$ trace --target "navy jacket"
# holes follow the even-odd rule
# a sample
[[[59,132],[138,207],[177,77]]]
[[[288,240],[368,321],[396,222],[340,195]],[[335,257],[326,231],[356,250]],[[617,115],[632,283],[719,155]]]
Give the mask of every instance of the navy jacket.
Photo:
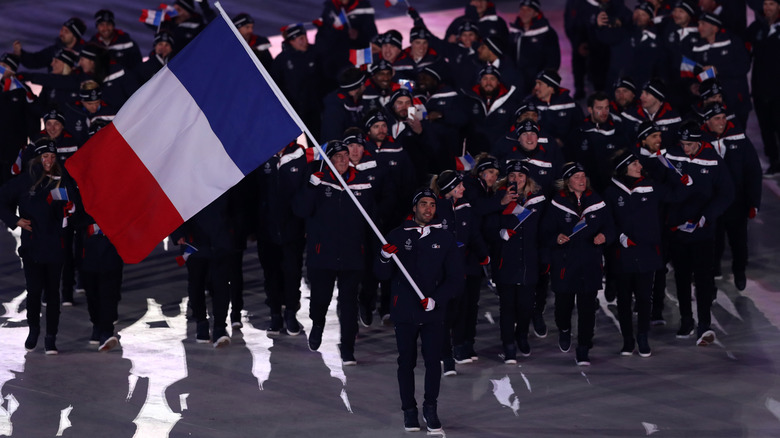
[[[540,11],[537,17],[533,20],[529,29],[525,31],[518,18],[511,26],[512,51],[511,57],[520,70],[524,83],[519,87],[521,95],[526,95],[531,92],[535,84],[535,79],[538,73],[546,69],[558,70],[561,62],[561,57],[559,39],[556,31]]]
[[[578,125],[583,118],[583,113],[569,94],[569,90],[561,88],[558,93],[552,94],[549,104],[540,100],[536,96],[531,96],[527,99],[535,105],[539,112],[539,124],[544,135],[552,140],[555,139],[559,140],[565,144],[569,141],[572,135],[576,134]]]
[[[717,69],[717,77],[723,88],[724,103],[737,114],[741,124],[745,120],[752,107],[747,77],[750,67],[750,58],[743,41],[728,32],[722,30],[716,35],[714,43],[710,44],[702,38],[695,44],[691,44],[685,51],[685,55],[703,66],[712,65]]]
[[[340,139],[347,128],[363,126],[364,108],[362,98],[357,102],[348,94],[339,90],[335,90],[327,95],[324,100],[324,108],[321,115],[322,119],[321,139],[325,141]]]
[[[652,115],[648,114],[639,103],[632,107],[625,110],[621,113],[621,118],[628,124],[627,129],[635,132],[638,125],[647,120],[655,122],[662,134],[662,147],[668,149],[677,144],[677,130],[682,120],[678,112],[667,102],[663,102],[656,114]]]
[[[554,196],[543,218],[542,225],[542,237],[543,243],[551,253],[551,287],[554,292],[569,293],[580,291],[595,291],[601,289],[603,272],[602,257],[606,247],[615,239],[614,223],[608,207],[599,195],[591,191],[587,191],[581,196],[579,208],[573,194],[559,190]],[[587,227],[572,235],[575,225],[584,217]],[[559,234],[570,236],[570,241],[562,245],[557,244],[557,238]],[[600,233],[604,234],[606,242],[600,245],[594,244],[593,239]]]
[[[491,150],[493,146],[513,123],[516,117],[514,113],[520,102],[521,96],[513,85],[508,90],[502,83],[497,97],[490,102],[479,93],[479,85],[474,86],[471,90],[460,90],[465,97],[464,102],[464,112],[468,117],[470,122],[467,126],[467,149],[472,155]]]
[[[708,142],[723,160],[730,173],[734,188],[735,197],[731,209],[737,210],[732,213],[745,216],[749,208],[753,207],[759,209],[761,205],[761,196],[763,183],[761,166],[754,146],[743,130],[736,127],[732,122],[728,122],[724,133],[718,136],[709,130],[705,124],[703,129],[704,133],[703,140]]]
[[[278,245],[283,245],[291,242],[304,240],[304,221],[294,214],[292,205],[294,195],[305,186],[308,175],[307,154],[303,146],[294,143],[285,147],[280,154],[276,154],[255,171],[258,196],[256,231],[258,240],[268,240]]]
[[[622,123],[614,117],[608,118],[604,124],[595,124],[589,115],[580,125],[577,138],[570,153],[569,160],[581,163],[585,168],[595,191],[601,193],[609,186],[612,174],[612,158],[619,149],[627,149],[631,144],[625,134]]]
[[[667,153],[667,158],[681,173],[689,175],[693,180],[692,191],[684,200],[670,205],[668,210],[667,225],[671,230],[687,222],[697,223],[701,217],[705,217],[705,223],[703,227],[698,227],[691,233],[674,230],[673,238],[683,242],[692,242],[715,238],[715,222],[726,210],[734,200],[734,189],[731,177],[722,159],[708,143],[702,143],[700,150],[692,157],[685,154],[680,146],[669,149]]]
[[[306,264],[311,268],[338,270],[359,270],[365,267],[364,251],[369,231],[367,223],[347,193],[336,178],[327,168],[319,182],[314,178],[294,196],[293,205],[293,212],[306,220],[307,255]],[[371,183],[351,166],[342,176],[368,214],[372,214],[374,207],[374,196]]]
[[[79,259],[78,263],[79,269],[88,272],[103,272],[120,271],[124,268],[124,263],[113,245],[101,230],[92,217],[83,211],[83,207],[79,202],[77,211],[78,215],[77,220],[73,222],[78,228],[79,232],[75,235],[81,239],[81,253],[76,255]]]
[[[618,27],[597,27],[596,32],[597,38],[611,47],[610,65],[607,77],[607,83],[612,84],[622,77],[627,76],[632,78],[636,84],[644,84],[651,79],[664,73],[664,62],[666,54],[657,29],[653,26],[643,29],[637,27],[630,22]]]
[[[130,36],[130,35],[119,29],[116,29],[114,37],[107,44],[100,38],[99,33],[92,36],[90,41],[103,47],[109,51],[112,59],[126,69],[131,69],[142,63],[142,58],[140,49],[138,45]]]
[[[349,49],[365,49],[378,33],[375,22],[375,11],[368,0],[349,0],[347,6],[342,6],[340,0],[325,0],[323,4],[323,10],[320,16],[321,26],[318,19],[315,23],[319,26],[316,36],[315,43],[326,56],[322,58],[325,75],[331,79],[335,79],[342,68],[351,65],[349,61]],[[334,27],[335,18],[339,15],[342,9],[349,22],[340,29]],[[349,29],[357,30],[357,38],[353,40],[349,36]]]
[[[769,36],[770,28],[765,19],[758,19],[749,26],[747,33],[747,40],[750,44],[752,50],[753,64],[751,82],[754,98],[769,99],[780,99],[780,84],[777,79],[780,74],[780,59],[777,55],[780,51],[780,33],[776,30]],[[777,23],[774,28],[777,29]]]
[[[480,216],[476,214],[468,201],[464,198],[453,204],[449,199],[439,197],[437,201],[436,220],[441,224],[443,229],[451,232],[455,236],[457,244],[465,256],[465,264],[466,274],[475,276],[482,275],[483,270],[480,263],[488,257],[488,249],[480,231]]]
[[[542,193],[549,198],[554,191],[554,184],[556,180],[560,178],[564,162],[561,150],[557,145],[545,138],[539,138],[536,148],[531,151],[527,151],[516,142],[514,148],[507,156],[507,160],[519,160],[524,161],[530,170],[529,177],[535,181],[542,189]]]
[[[30,169],[22,173],[9,181],[0,188],[0,218],[9,229],[15,229],[20,218],[30,219],[32,232],[22,229],[21,234],[21,244],[18,251],[20,256],[25,259],[29,259],[37,263],[62,263],[64,259],[63,222],[65,201],[48,201],[51,190],[58,187],[66,188],[70,198],[76,191],[75,184],[65,175],[58,179],[44,178],[42,184],[34,184],[40,177],[43,171],[40,164],[36,164]],[[20,211],[17,217],[17,206]]]
[[[367,138],[365,150],[372,155],[377,164],[374,174],[377,180],[383,185],[378,194],[383,199],[378,206],[379,224],[380,229],[387,232],[401,224],[406,216],[404,212],[408,211],[408,203],[418,185],[415,179],[415,169],[410,157],[401,144],[395,142],[395,140],[388,136],[386,141],[379,147]]]
[[[437,305],[432,311],[426,312],[421,304],[420,299],[411,286],[392,260],[386,260],[378,256],[374,265],[375,274],[379,280],[391,280],[391,318],[396,323],[411,323],[415,324],[434,323],[443,323],[447,302],[452,298],[461,294],[464,286],[463,256],[458,251],[456,240],[452,233],[443,229],[439,223],[421,227],[411,219],[407,219],[402,226],[395,229],[388,234],[387,241],[398,248],[397,255],[424,296],[433,298]]]
[[[240,209],[243,205],[235,194],[235,190],[230,190],[222,195],[175,230],[170,237],[172,241],[177,242],[181,237],[185,237],[185,242],[198,250],[189,256],[195,258],[211,259],[227,257],[241,250],[244,245],[245,238],[243,231],[239,229],[237,221],[240,217]],[[184,244],[180,249],[184,252]]]
[[[502,213],[489,216],[486,229],[491,247],[491,259],[493,280],[498,284],[512,284],[533,285],[538,282],[540,267],[539,226],[547,204],[545,196],[540,194],[535,195],[530,194],[519,202],[524,208],[533,212],[520,224],[518,218],[512,212],[518,203],[513,202],[507,205]],[[496,197],[503,197],[507,187],[497,190]],[[515,235],[502,234],[501,230],[515,230]]]
[[[648,178],[633,179],[626,178],[621,180],[612,179],[612,184],[606,188],[604,197],[613,215],[618,238],[612,247],[619,272],[631,273],[656,271],[663,266],[662,255],[662,230],[663,218],[661,217],[662,203],[675,200],[673,196],[686,190],[679,181],[671,185],[673,190]],[[619,238],[624,235],[636,245],[623,247]]]

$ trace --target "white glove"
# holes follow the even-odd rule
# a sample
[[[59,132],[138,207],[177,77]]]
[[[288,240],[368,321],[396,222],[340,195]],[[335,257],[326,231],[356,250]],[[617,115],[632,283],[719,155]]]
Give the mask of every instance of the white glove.
[[[426,298],[420,301],[423,306],[425,311],[432,311],[435,307],[435,302],[433,298]]]
[[[700,228],[704,226],[706,221],[705,217],[703,215],[698,222],[698,227]]]

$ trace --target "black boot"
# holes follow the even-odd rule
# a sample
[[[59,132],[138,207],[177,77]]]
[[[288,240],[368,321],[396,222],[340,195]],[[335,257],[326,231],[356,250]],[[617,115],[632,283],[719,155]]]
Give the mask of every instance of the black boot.
[[[284,312],[284,317],[286,328],[287,333],[291,336],[295,336],[300,333],[301,327],[296,317],[297,309],[286,308]]]
[[[405,431],[410,432],[415,432],[420,430],[420,424],[418,418],[418,410],[415,406],[415,408],[404,410],[404,427]]]
[[[25,348],[28,352],[33,351],[36,347],[40,333],[40,327],[30,327],[28,336],[25,342]]]
[[[56,345],[56,335],[46,335],[44,340],[45,354],[50,355],[57,355],[58,351]]]
[[[437,414],[437,405],[423,405],[423,418],[427,425],[428,432],[436,432],[441,431],[442,427]]]

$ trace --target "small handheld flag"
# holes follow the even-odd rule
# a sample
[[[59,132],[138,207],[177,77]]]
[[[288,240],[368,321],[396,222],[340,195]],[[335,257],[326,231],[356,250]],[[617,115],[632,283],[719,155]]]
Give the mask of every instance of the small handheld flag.
[[[680,77],[685,78],[694,78],[694,71],[698,64],[694,61],[684,56],[683,55],[680,67]]]
[[[349,20],[344,10],[345,9],[341,9],[338,15],[332,13],[333,19],[333,27],[338,30],[342,30],[345,26],[350,27]]]
[[[385,0],[384,4],[385,4],[386,7],[389,7],[394,6],[398,4],[398,0]]]
[[[184,266],[188,258],[193,254],[199,250],[193,246],[188,244],[184,244],[186,245],[183,250],[182,254],[176,257],[177,264],[180,266]]]
[[[582,230],[587,227],[586,219],[583,217],[576,223],[573,229],[571,234],[568,237],[570,238]]]
[[[705,70],[696,76],[698,81],[701,82],[708,79],[713,79],[716,77],[714,69],[710,68]]]
[[[101,235],[105,235],[97,224],[92,224],[87,227],[87,230],[88,236]]]
[[[2,85],[2,91],[10,91],[16,89],[26,89],[22,83],[15,76],[11,76],[8,81],[4,81]],[[6,71],[4,67],[0,66],[0,76],[4,75]]]
[[[473,169],[476,163],[474,158],[468,153],[463,156],[455,158],[456,162],[456,170],[461,171],[469,171]]]
[[[681,175],[680,171],[664,156],[659,154],[657,157],[660,163],[661,163],[668,168],[675,171],[679,175]]]
[[[369,47],[362,49],[350,49],[350,61],[355,67],[359,67],[366,64],[371,64],[373,61],[373,57],[371,47]]]
[[[142,9],[141,15],[139,21],[146,24],[158,27],[163,21],[167,21],[178,15],[174,7],[163,4],[160,4],[160,10]]]
[[[518,220],[518,224],[513,228],[515,229],[527,219],[533,212],[532,210],[524,208],[524,207],[518,204],[513,210],[510,214],[513,214]],[[584,218],[582,221],[584,222]]]
[[[22,159],[23,153],[26,147],[27,146],[20,148],[19,152],[15,161],[13,165],[12,164],[11,174],[13,175],[17,175],[21,173],[22,164]]]
[[[50,205],[54,201],[69,201],[67,190],[64,188],[56,188],[52,189],[47,197],[47,200]]]
[[[680,231],[688,233],[693,233],[697,227],[698,223],[686,222],[685,223],[680,225],[675,228],[679,231]]]

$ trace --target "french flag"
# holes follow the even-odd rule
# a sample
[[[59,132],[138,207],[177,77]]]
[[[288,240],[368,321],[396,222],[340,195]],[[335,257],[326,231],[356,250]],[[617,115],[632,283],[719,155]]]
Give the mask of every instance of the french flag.
[[[464,156],[456,157],[456,170],[461,171],[469,171],[473,169],[476,163],[473,157],[467,152]]]
[[[696,62],[684,56],[683,55],[680,67],[680,77],[685,78],[691,78],[695,77],[694,72],[695,67],[696,69],[697,64]]]
[[[13,90],[18,89],[26,89],[22,83],[13,75],[2,82],[2,91],[4,92]],[[5,67],[0,66],[0,76],[4,75],[6,71]]]
[[[342,30],[344,27],[349,25],[349,20],[344,10],[345,9],[341,9],[338,15],[333,14],[333,27],[338,30]]]
[[[141,16],[138,20],[144,23],[155,26],[159,26],[162,21],[170,20],[172,18],[178,15],[174,7],[163,4],[160,4],[160,10],[142,9]]]
[[[20,148],[19,152],[15,161],[13,165],[12,164],[11,174],[14,175],[18,175],[21,173],[21,169],[23,164],[22,162],[22,158],[25,148],[26,150],[26,145],[25,147]]]
[[[532,210],[524,208],[522,205],[517,204],[510,214],[515,215],[518,220],[518,223],[515,228],[528,218],[533,212]]]
[[[673,230],[676,230],[688,233],[692,233],[697,229],[698,223],[686,222],[685,223],[673,228]]]
[[[220,7],[220,16],[211,22],[203,31],[127,101],[110,124],[99,131],[66,162],[66,168],[78,183],[85,208],[100,226],[126,263],[137,263],[144,259],[162,239],[242,179],[302,132],[297,116],[280,99],[281,93]]]
[[[191,245],[185,244],[182,254],[176,257],[177,264],[180,266],[184,266],[188,258],[198,250]]]
[[[97,224],[90,224],[87,228],[87,232],[88,236],[101,235],[105,235]]]
[[[353,49],[350,49],[350,62],[357,67],[366,64],[370,64],[373,62],[372,55],[371,47],[357,50]]]
[[[587,218],[583,217],[576,223],[573,229],[571,234],[567,237],[571,237],[570,238],[579,232],[583,229],[587,227],[586,219]]]
[[[388,7],[394,6],[398,4],[398,0],[385,0],[385,6]]]
[[[48,203],[55,201],[68,201],[69,199],[67,190],[64,188],[56,188],[51,190],[47,198]]]
[[[710,68],[705,70],[696,76],[698,80],[700,83],[708,79],[713,79],[716,77],[714,69]]]

